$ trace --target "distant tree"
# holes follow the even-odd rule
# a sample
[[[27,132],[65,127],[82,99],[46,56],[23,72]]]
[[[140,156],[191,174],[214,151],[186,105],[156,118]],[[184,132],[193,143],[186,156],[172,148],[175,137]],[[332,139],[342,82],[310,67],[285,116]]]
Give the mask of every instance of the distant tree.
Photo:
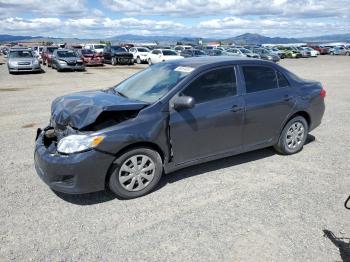
[[[108,46],[111,46],[111,42],[109,41],[100,40],[100,44],[104,44]]]
[[[44,47],[45,46],[49,46],[53,45],[53,42],[51,41],[45,41],[47,42],[43,42]]]

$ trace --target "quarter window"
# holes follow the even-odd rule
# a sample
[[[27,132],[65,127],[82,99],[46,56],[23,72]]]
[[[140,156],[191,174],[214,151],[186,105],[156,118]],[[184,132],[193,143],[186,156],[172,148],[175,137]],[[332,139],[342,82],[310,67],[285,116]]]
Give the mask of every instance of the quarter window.
[[[243,68],[243,72],[245,80],[246,88],[246,92],[249,93],[257,92],[276,88],[278,87],[277,77],[275,72],[272,68],[259,66],[244,66]]]
[[[212,100],[236,95],[237,91],[236,82],[235,72],[233,67],[226,68],[213,70],[202,75],[195,80],[184,90],[182,94],[184,95],[193,97],[195,99],[196,103],[200,103]]]
[[[278,83],[278,85],[280,88],[284,87],[288,87],[290,86],[288,81],[283,74],[277,71]]]

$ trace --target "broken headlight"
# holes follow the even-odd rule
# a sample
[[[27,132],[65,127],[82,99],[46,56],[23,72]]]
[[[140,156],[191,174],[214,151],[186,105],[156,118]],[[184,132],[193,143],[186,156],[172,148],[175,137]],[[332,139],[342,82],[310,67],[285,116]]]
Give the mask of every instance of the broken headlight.
[[[62,138],[59,142],[57,147],[57,151],[60,153],[67,154],[75,153],[85,151],[89,149],[93,148],[100,144],[103,140],[105,136],[98,136],[78,135],[69,135],[69,136]]]

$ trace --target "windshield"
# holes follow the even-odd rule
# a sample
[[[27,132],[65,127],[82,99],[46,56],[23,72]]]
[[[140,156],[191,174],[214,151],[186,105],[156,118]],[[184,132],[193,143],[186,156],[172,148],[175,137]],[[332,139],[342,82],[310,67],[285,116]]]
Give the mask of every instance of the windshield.
[[[47,50],[49,53],[53,53],[56,49],[59,49],[56,47],[51,47],[47,48]]]
[[[111,49],[115,50],[113,51],[122,52],[126,52],[126,49],[122,47],[118,46],[111,46]]]
[[[33,55],[32,51],[23,50],[19,50],[17,51],[11,51],[9,55],[10,58],[32,58],[33,56]]]
[[[205,55],[205,53],[203,51],[199,50],[194,50],[194,54],[197,55]]]
[[[145,48],[137,48],[138,52],[149,52],[149,50]]]
[[[94,49],[102,49],[106,46],[103,45],[94,45]]]
[[[94,52],[92,50],[88,49],[84,49],[80,52],[84,55],[87,54],[94,54]]]
[[[175,56],[178,54],[174,51],[168,50],[164,50],[162,51],[163,55],[168,56]]]
[[[148,103],[152,103],[158,100],[166,94],[178,83],[188,75],[192,70],[192,68],[184,68],[174,64],[170,63],[160,63],[152,66],[132,76],[131,77],[115,87],[114,90],[121,95],[130,98],[130,99],[142,101]]]
[[[64,57],[66,58],[71,57],[75,57],[77,56],[75,52],[73,51],[57,51],[57,55],[60,57]]]
[[[251,53],[251,51],[246,49],[238,49],[243,53]]]

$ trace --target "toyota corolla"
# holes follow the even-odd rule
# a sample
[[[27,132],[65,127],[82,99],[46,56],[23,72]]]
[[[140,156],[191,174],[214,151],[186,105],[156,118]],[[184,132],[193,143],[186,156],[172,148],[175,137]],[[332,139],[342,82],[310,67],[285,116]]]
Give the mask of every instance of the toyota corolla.
[[[272,146],[281,154],[290,155],[301,151],[306,140],[308,133],[320,125],[325,109],[324,99],[326,92],[319,82],[302,79],[284,68],[272,62],[246,58],[220,57],[202,57],[170,61],[152,66],[134,75],[112,88],[101,90],[74,93],[57,98],[52,103],[50,124],[46,127],[37,131],[35,151],[35,166],[38,174],[53,190],[68,193],[85,193],[109,189],[119,197],[127,199],[145,195],[154,189],[163,174],[189,166],[266,147]]]

